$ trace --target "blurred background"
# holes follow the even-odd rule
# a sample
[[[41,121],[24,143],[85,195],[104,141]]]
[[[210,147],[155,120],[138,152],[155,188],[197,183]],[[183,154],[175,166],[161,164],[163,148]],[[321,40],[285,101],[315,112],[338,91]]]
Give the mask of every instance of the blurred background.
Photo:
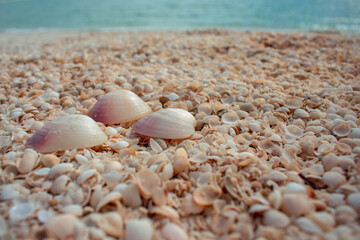
[[[360,0],[233,0],[0,0],[0,31],[10,31],[89,30],[102,30],[106,31],[129,30],[183,30],[207,28],[219,28],[249,30],[258,30],[297,31],[301,30],[336,31],[355,33],[360,33]]]

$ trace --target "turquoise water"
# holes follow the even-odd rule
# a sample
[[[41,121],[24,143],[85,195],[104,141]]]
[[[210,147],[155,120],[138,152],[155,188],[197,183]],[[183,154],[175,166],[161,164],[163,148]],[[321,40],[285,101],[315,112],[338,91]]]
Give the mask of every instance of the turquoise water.
[[[21,30],[143,30],[167,30],[209,28],[222,28],[248,30],[319,30],[324,31],[333,30],[360,33],[360,0],[241,0],[134,0],[0,0],[0,30]]]

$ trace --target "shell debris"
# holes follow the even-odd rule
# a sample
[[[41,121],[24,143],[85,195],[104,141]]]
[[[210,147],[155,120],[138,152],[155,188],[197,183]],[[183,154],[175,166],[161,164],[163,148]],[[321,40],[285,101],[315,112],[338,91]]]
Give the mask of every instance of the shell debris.
[[[199,239],[271,239],[357,239],[359,235],[360,193],[359,183],[360,125],[359,36],[320,32],[290,33],[240,32],[217,29],[183,32],[131,33],[33,33],[1,34],[0,41],[0,239],[7,239],[157,239],[176,240]]]

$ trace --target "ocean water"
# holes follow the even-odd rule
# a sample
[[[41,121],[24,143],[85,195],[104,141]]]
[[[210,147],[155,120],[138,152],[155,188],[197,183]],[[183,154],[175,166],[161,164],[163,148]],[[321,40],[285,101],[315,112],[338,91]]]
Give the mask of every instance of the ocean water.
[[[306,31],[310,30],[323,31],[337,31],[355,33],[360,33],[360,0],[0,0],[0,31],[79,30],[176,30],[211,28],[218,28],[250,30]]]

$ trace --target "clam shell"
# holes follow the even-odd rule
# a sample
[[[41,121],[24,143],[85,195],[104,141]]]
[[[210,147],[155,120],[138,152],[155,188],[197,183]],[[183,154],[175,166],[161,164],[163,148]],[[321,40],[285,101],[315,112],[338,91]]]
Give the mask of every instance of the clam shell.
[[[195,133],[195,129],[196,121],[194,117],[188,112],[182,109],[172,108],[160,110],[151,114],[140,120],[135,124],[133,128],[135,132],[141,135],[152,137],[162,138],[169,139],[181,139],[190,137],[191,135]]]
[[[105,124],[111,124],[124,123],[137,120],[142,118],[146,116],[152,112],[151,108],[139,97],[134,93],[128,90],[116,90],[105,95],[99,98],[97,102],[91,110],[89,116],[96,121],[101,122]]]
[[[69,150],[77,148],[83,148],[95,146],[104,143],[107,139],[106,135],[99,127],[95,121],[88,117],[83,115],[68,115],[56,119],[43,127],[30,138],[28,142],[28,146],[41,153],[48,153],[63,150]]]

